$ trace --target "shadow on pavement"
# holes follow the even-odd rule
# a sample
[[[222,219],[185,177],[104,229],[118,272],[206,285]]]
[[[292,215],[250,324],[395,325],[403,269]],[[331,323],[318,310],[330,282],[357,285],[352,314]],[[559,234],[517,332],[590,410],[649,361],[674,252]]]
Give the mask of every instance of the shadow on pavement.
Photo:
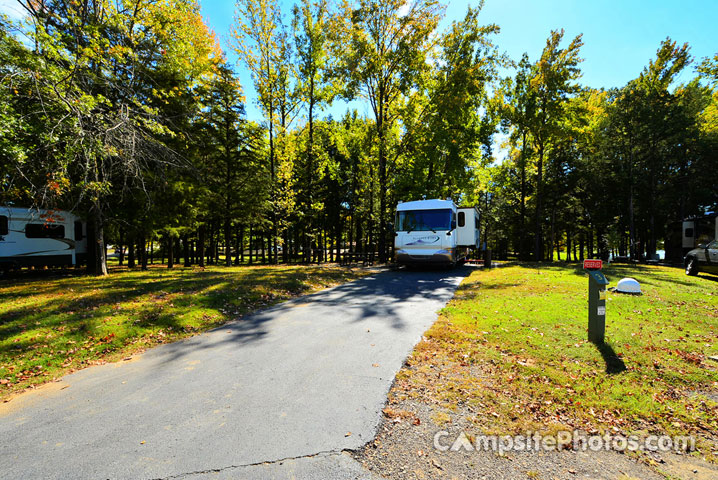
[[[451,270],[439,269],[408,270],[404,269],[383,272],[322,291],[293,299],[247,316],[219,327],[213,331],[225,330],[229,333],[220,342],[240,345],[260,341],[268,334],[268,324],[278,319],[280,315],[299,305],[309,304],[320,308],[329,306],[340,323],[345,309],[359,309],[359,314],[353,313],[354,323],[378,318],[388,323],[391,328],[402,330],[407,327],[400,312],[413,298],[430,299],[445,303],[451,299],[460,282],[473,271],[475,267],[463,266]],[[170,354],[166,361],[170,362],[192,351],[215,347],[217,343],[201,341],[198,336],[186,340],[166,345],[164,351]]]

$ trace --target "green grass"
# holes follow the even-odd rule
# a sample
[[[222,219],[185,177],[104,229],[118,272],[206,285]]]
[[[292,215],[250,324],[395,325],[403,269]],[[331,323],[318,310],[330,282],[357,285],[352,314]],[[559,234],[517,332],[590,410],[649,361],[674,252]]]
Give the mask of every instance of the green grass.
[[[718,352],[718,278],[685,276],[681,270],[654,266],[610,266],[603,271],[614,286],[619,279],[630,276],[642,283],[643,296],[607,293],[606,345],[600,349],[587,341],[587,275],[580,267],[560,264],[517,264],[485,271],[477,271],[467,278],[412,356],[409,367],[400,372],[393,396],[430,399],[450,410],[463,403],[477,413],[475,421],[494,431],[554,430],[572,428],[629,433],[661,433],[698,436],[700,447],[710,455],[718,435],[718,364],[706,358]]]
[[[364,271],[335,267],[278,266],[249,267],[166,268],[158,267],[145,271],[115,268],[108,277],[44,275],[0,281],[0,399],[33,385],[47,382],[73,370],[94,364],[117,360],[156,344],[177,340],[217,326],[255,310],[295,296],[364,276]]]

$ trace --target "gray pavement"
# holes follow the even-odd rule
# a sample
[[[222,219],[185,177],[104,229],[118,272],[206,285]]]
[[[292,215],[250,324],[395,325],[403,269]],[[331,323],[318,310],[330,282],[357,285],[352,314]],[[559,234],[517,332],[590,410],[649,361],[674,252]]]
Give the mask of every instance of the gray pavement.
[[[87,478],[138,479],[171,478],[373,478],[342,451],[358,448],[374,438],[388,390],[403,361],[471,268],[465,267],[450,271],[389,271],[278,305],[207,333],[147,351],[138,360],[89,368],[67,376],[55,387],[41,394],[16,398],[0,414],[0,478]]]

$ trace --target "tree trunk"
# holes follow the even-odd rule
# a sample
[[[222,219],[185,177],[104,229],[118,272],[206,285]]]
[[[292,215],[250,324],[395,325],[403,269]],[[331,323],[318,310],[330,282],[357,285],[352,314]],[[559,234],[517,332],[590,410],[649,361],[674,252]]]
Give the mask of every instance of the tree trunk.
[[[537,169],[536,203],[535,220],[535,231],[534,254],[534,258],[537,262],[543,260],[543,250],[542,227],[542,196],[543,166],[544,149],[543,144],[539,144],[539,155]]]
[[[522,261],[527,259],[526,242],[526,238],[528,238],[525,231],[526,207],[526,166],[524,153],[526,146],[526,134],[525,130],[522,134],[522,147],[520,156],[521,180],[520,230],[518,233],[519,245],[519,257]]]
[[[199,266],[203,268],[205,267],[205,241],[206,227],[204,223],[199,226],[198,237],[198,256]]]
[[[225,266],[229,267],[232,265],[231,248],[231,223],[229,218],[225,218],[224,226],[224,230],[225,256]]]
[[[140,258],[141,270],[146,271],[148,268],[148,260],[147,255],[146,242],[144,232],[139,237],[138,245]]]
[[[240,265],[241,247],[241,241],[240,232],[241,230],[239,226],[235,226],[235,253],[234,251],[235,258],[234,263],[235,267]]]
[[[249,243],[248,242],[249,247],[248,249],[249,261],[249,265],[253,265],[253,226],[254,225],[250,224],[249,231],[249,239],[248,237]]]
[[[128,265],[127,265],[129,269],[133,269],[136,265],[135,258],[135,238],[133,234],[128,240]]]
[[[167,241],[167,250],[168,254],[167,265],[168,268],[173,268],[174,266],[174,243],[172,237],[168,234]]]
[[[243,264],[244,262],[244,249],[245,251],[244,244],[244,225],[240,225],[239,236],[239,245],[240,259],[240,263]]]
[[[104,230],[101,212],[99,206],[95,205],[92,210],[92,229],[93,235],[88,237],[88,244],[91,244],[91,255],[88,256],[88,270],[95,275],[100,276],[104,276],[108,275],[105,251],[104,238]]]
[[[553,252],[555,248],[558,254],[558,259],[561,260],[561,253],[559,250],[558,242],[556,240],[556,202],[551,209],[551,248],[549,257],[549,261],[553,263]]]
[[[379,145],[379,177],[380,209],[378,217],[379,225],[379,237],[378,241],[379,257],[379,262],[384,264],[387,260],[386,251],[386,191],[387,187],[386,180],[386,164],[385,139],[383,123],[379,127],[380,134]]]
[[[266,260],[265,243],[265,239],[263,234],[258,235],[258,236],[261,243],[261,263],[263,264],[267,264]]]
[[[119,257],[119,266],[123,266],[124,260],[124,236],[122,231],[120,232],[119,245],[118,244],[119,253],[118,251]]]
[[[282,262],[287,263],[289,263],[289,229],[285,228],[283,234],[284,242],[284,246],[282,249]]]
[[[189,267],[193,264],[192,263],[190,256],[190,252],[189,241],[188,235],[185,234],[182,239],[184,259],[184,267]]]

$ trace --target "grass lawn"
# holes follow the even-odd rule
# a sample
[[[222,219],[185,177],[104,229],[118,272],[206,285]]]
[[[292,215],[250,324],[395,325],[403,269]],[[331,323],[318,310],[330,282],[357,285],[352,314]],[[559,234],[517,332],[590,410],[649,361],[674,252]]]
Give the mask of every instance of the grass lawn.
[[[11,394],[31,386],[47,382],[74,370],[94,364],[117,360],[149,347],[187,337],[238,318],[244,314],[289,298],[355,279],[368,273],[362,270],[328,266],[324,267],[291,266],[176,268],[170,270],[159,266],[145,271],[114,268],[106,278],[49,274],[44,276],[34,275],[0,281],[0,399],[8,399]]]
[[[505,267],[475,271],[466,279],[400,373],[389,398],[396,401],[419,400],[435,405],[437,422],[450,421],[451,410],[468,407],[476,416],[472,421],[487,433],[503,434],[536,431],[548,433],[576,428],[595,433],[695,435],[698,451],[715,461],[718,454],[718,363],[707,358],[718,353],[718,277],[687,277],[682,270],[653,266],[611,266],[603,270],[613,286],[623,277],[634,277],[641,283],[644,295],[636,296],[607,292],[607,345],[600,349],[587,341],[587,275],[579,266],[558,264],[512,264]]]

